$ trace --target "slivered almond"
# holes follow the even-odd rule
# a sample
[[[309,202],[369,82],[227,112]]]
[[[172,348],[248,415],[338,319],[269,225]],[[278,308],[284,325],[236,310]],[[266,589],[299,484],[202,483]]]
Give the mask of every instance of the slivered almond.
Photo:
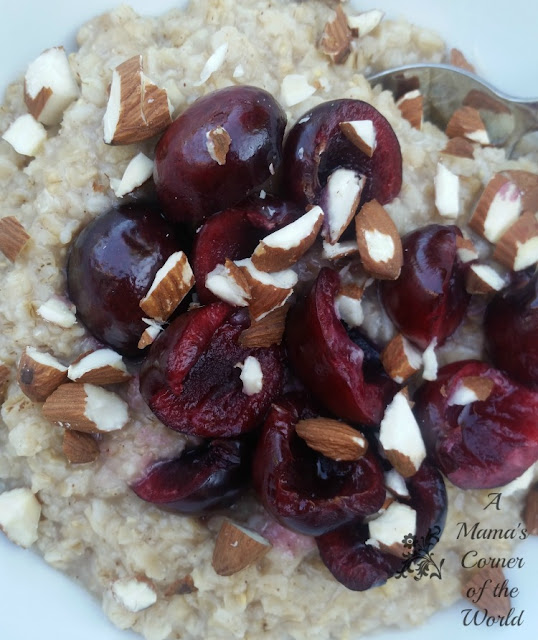
[[[438,211],[441,216],[450,218],[454,218],[458,217],[460,211],[459,196],[459,177],[448,169],[443,163],[438,162],[436,176],[434,177],[435,199],[435,204]]]
[[[406,93],[397,100],[396,104],[400,111],[402,117],[408,121],[412,127],[420,130],[423,122],[423,97],[419,90],[413,90]]]
[[[88,433],[65,429],[63,437],[62,449],[69,462],[73,464],[81,464],[94,462],[99,456],[99,445],[95,437]]]
[[[310,448],[336,461],[352,461],[360,459],[366,452],[368,447],[368,442],[359,431],[342,422],[326,418],[313,418],[299,421],[296,426],[296,432],[307,444]]]
[[[524,519],[528,533],[531,535],[538,535],[538,484],[534,484],[529,490],[526,497],[524,512]]]
[[[194,276],[186,254],[182,251],[178,251],[169,256],[165,263],[157,272],[152,284],[145,297],[140,301],[139,305],[144,312],[151,318],[157,319],[161,322],[166,321],[194,285]]]
[[[248,305],[251,298],[251,293],[250,282],[243,270],[230,260],[226,260],[225,265],[218,265],[207,275],[205,284],[206,288],[219,298],[224,301],[234,306],[244,307]]]
[[[517,185],[501,174],[495,174],[490,180],[482,193],[469,222],[469,226],[480,235],[493,243],[497,242],[502,235],[519,217],[522,210],[522,200],[520,191]]]
[[[142,334],[140,338],[137,346],[139,349],[143,349],[152,344],[160,333],[163,331],[163,326],[159,323],[151,319],[142,318],[143,320],[148,326]]]
[[[104,118],[104,141],[108,144],[129,144],[148,139],[162,132],[171,122],[170,107],[166,91],[158,87],[147,78],[143,71],[142,56],[138,55],[126,60],[113,70],[109,98]]]
[[[329,260],[337,260],[355,254],[359,253],[359,249],[356,240],[352,240],[348,241],[338,242],[333,244],[323,241],[322,248],[322,253],[323,257]]]
[[[458,137],[463,137],[473,142],[476,142],[482,145],[490,145],[490,140],[486,128],[478,110],[472,107],[464,106],[455,111],[449,121],[446,128],[446,134],[449,138]]]
[[[255,563],[271,549],[271,543],[255,532],[225,519],[222,524],[216,540],[212,560],[212,566],[217,574],[223,576],[230,576]]]
[[[103,348],[89,353],[78,359],[69,366],[67,374],[68,378],[74,381],[85,383],[91,383],[97,385],[102,385],[120,383],[128,380],[132,377],[127,370],[121,355],[111,349]]]
[[[474,158],[474,146],[472,142],[463,137],[458,136],[449,138],[445,147],[441,153],[453,156],[472,159]]]
[[[350,327],[356,327],[361,325],[364,319],[364,313],[362,307],[362,298],[365,288],[353,283],[347,283],[341,286],[335,301],[337,313],[341,320],[345,322]]]
[[[284,335],[286,316],[290,305],[285,305],[272,311],[260,320],[252,322],[249,328],[245,329],[240,335],[238,341],[240,346],[244,348],[254,348],[269,347],[275,344],[280,344]]]
[[[463,101],[463,105],[472,107],[479,110],[483,109],[497,114],[510,114],[511,110],[502,102],[485,92],[477,89],[472,89],[465,97]]]
[[[403,253],[401,239],[394,223],[385,209],[375,199],[364,205],[355,218],[357,243],[359,248],[359,253],[365,270],[373,276],[379,279],[393,280],[398,278],[403,262]]]
[[[538,174],[522,170],[506,170],[501,173],[505,176],[518,187],[521,193],[522,201],[522,207],[523,211],[529,211],[533,213],[538,213]]]
[[[372,157],[377,144],[376,131],[374,124],[372,120],[359,120],[357,121],[340,122],[339,126],[341,131],[355,146],[369,157]]]
[[[14,216],[8,216],[0,219],[0,251],[13,263],[25,246],[30,238],[23,226]]]
[[[227,155],[232,141],[230,136],[224,127],[216,127],[206,133],[206,144],[208,152],[213,160],[214,160],[221,166],[225,164]]]
[[[497,593],[494,591],[498,585],[502,585],[506,578],[501,568],[484,567],[473,572],[469,580],[462,585],[462,595],[470,601],[475,606],[479,609],[486,611],[488,616],[495,618],[498,616],[506,616],[509,614],[511,607],[510,597],[505,592]]]
[[[17,380],[21,389],[25,395],[35,402],[43,402],[56,389],[62,384],[67,381],[67,373],[68,369],[52,356],[48,353],[41,352],[31,347],[26,347],[20,358],[17,371]]]
[[[506,282],[491,266],[483,264],[473,264],[467,271],[465,279],[465,287],[468,293],[480,295],[488,294],[499,291],[506,286]]]
[[[381,360],[384,368],[388,375],[399,384],[403,383],[407,380],[419,370],[422,364],[422,356],[402,334],[397,334],[385,347],[381,354]]]
[[[314,243],[321,228],[324,217],[323,210],[318,206],[314,206],[306,213],[293,222],[264,237],[257,246],[252,255],[251,260],[256,269],[266,272],[274,272],[286,269],[298,261]]]
[[[347,17],[340,5],[335,8],[336,17],[331,21],[327,22],[322,33],[319,46],[322,52],[329,56],[333,63],[340,64],[344,63],[348,57],[351,51],[351,46],[352,34],[349,26]]]
[[[350,169],[340,168],[333,172],[329,177],[321,195],[321,204],[325,212],[323,234],[324,240],[334,245],[338,241],[353,219],[357,211],[365,184],[365,177]]]
[[[121,429],[126,425],[129,419],[127,405],[119,396],[94,385],[87,383],[74,382],[61,385],[48,397],[43,406],[43,415],[52,422],[62,427],[88,433],[108,432]]]
[[[466,263],[478,259],[479,255],[477,250],[473,242],[468,238],[457,236],[456,239],[457,255],[461,262]]]
[[[76,322],[76,308],[69,300],[54,296],[42,303],[36,310],[37,315],[38,315],[46,321],[61,327],[64,328],[71,328]]]
[[[450,52],[450,64],[470,72],[475,73],[475,69],[473,65],[469,63],[465,56],[460,50],[456,48],[452,48]]]
[[[495,385],[493,380],[484,376],[466,376],[460,380],[457,387],[451,395],[447,402],[449,406],[456,405],[464,406],[477,401],[485,401],[491,394]]]
[[[533,213],[526,212],[519,218],[507,229],[499,239],[492,257],[508,268],[518,272],[538,262],[538,221]]]

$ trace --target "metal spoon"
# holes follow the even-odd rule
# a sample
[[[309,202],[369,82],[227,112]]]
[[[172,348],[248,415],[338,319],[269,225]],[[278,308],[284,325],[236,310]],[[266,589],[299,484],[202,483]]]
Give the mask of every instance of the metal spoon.
[[[442,64],[417,64],[398,67],[372,75],[368,78],[372,86],[380,85],[385,89],[392,91],[397,98],[408,90],[419,89],[424,98],[424,118],[435,123],[444,130],[455,110],[466,104],[472,106],[483,103],[479,110],[493,145],[505,147],[508,156],[514,156],[516,147],[523,136],[533,131],[538,131],[538,98],[525,99],[517,98],[505,94],[474,74],[454,66]],[[488,108],[484,98],[484,94],[490,99]]]

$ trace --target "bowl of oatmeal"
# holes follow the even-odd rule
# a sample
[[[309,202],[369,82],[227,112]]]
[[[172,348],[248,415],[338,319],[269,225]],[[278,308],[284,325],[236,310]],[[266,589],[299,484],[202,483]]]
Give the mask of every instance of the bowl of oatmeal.
[[[114,571],[112,567],[118,562],[123,567],[116,578],[127,575],[125,568],[137,567],[136,576],[141,572],[149,573],[152,580],[171,580],[160,566],[159,552],[152,553],[151,546],[141,533],[132,534],[124,519],[131,517],[126,513],[117,513],[98,499],[105,498],[104,502],[114,503],[134,474],[132,464],[141,463],[143,456],[139,451],[136,456],[122,455],[125,446],[121,439],[113,441],[113,450],[109,461],[96,470],[77,475],[77,482],[85,483],[98,481],[93,504],[86,505],[84,514],[77,510],[76,503],[80,504],[80,495],[87,495],[87,490],[80,486],[70,488],[70,469],[52,455],[44,467],[36,467],[32,460],[47,457],[43,452],[54,448],[46,428],[34,439],[24,432],[24,415],[16,419],[8,419],[10,436],[2,443],[8,453],[1,460],[2,478],[7,477],[8,483],[3,489],[25,486],[41,487],[44,498],[44,514],[50,509],[48,520],[40,523],[44,536],[39,545],[39,554],[44,556],[50,564],[77,577],[101,598],[106,589],[103,585],[113,582],[106,574]],[[80,594],[66,579],[50,577],[50,572],[32,555],[15,548],[2,540],[1,552],[7,566],[5,587],[7,616],[3,623],[9,637],[18,638],[46,629],[45,637],[62,637],[74,628],[72,624],[82,627],[81,633],[100,633],[102,637],[113,638],[117,632],[106,621],[93,601],[87,603],[87,597]],[[70,126],[87,136],[89,146],[101,144],[101,123],[106,101],[106,91],[112,69],[124,60],[148,47],[156,47],[152,40],[160,33],[166,33],[171,42],[181,42],[202,27],[204,21],[201,13],[196,11],[185,25],[185,15],[178,11],[155,25],[150,25],[123,7],[109,16],[90,23],[82,29],[79,36],[80,50],[76,68],[85,82],[83,94],[91,106],[85,114],[81,113]],[[158,604],[164,609],[154,609],[155,615],[139,616],[122,609],[108,591],[105,595],[105,611],[119,627],[135,626],[138,631],[151,638],[175,637],[178,628],[186,626],[191,637],[213,637],[199,624],[202,617],[206,618],[216,637],[260,637],[260,620],[256,616],[251,620],[243,614],[245,593],[239,586],[242,581],[234,582],[235,586],[228,594],[214,601],[211,594],[219,591],[218,579],[211,575],[210,553],[208,549],[199,559],[194,567],[196,579],[208,599],[204,602],[194,604],[192,594],[182,600],[177,597],[173,604]],[[444,45],[438,37],[400,24],[386,26],[389,17],[398,17],[399,9],[389,3],[379,3],[375,6],[388,12],[382,29],[392,46],[380,51],[380,43],[373,34],[363,45],[364,64],[375,70],[405,62],[422,60],[441,61],[445,52]],[[470,33],[472,48],[460,30],[452,39],[450,30],[451,20],[459,22],[458,5],[454,5],[454,13],[442,20],[444,27],[443,34],[451,43],[465,51],[469,59],[489,80],[505,90],[515,93],[538,94],[538,88],[529,87],[528,77],[524,76],[519,85],[504,83],[502,77],[493,75],[509,63],[509,68],[530,68],[504,52],[502,65],[498,60],[489,71],[485,61],[493,60],[498,47],[490,47],[500,23],[490,13],[482,12],[480,17],[492,20],[491,30],[480,30],[481,35],[487,33],[483,43],[475,41],[476,33]],[[459,584],[447,580],[436,587],[435,595],[424,587],[435,584],[424,582],[413,613],[404,612],[401,604],[403,596],[390,588],[383,596],[383,611],[376,614],[375,621],[370,621],[364,632],[369,635],[380,626],[418,624],[434,610],[451,602],[459,593]],[[230,15],[230,7],[225,3],[214,3],[211,15],[216,23],[211,23],[207,35],[212,37],[210,48],[201,36],[189,42],[189,63],[182,72],[191,87],[193,96],[200,95],[207,90],[200,83],[203,67],[211,53],[216,51],[222,43],[219,39],[223,15]],[[339,598],[337,583],[326,583],[317,597],[312,584],[312,599],[325,601],[324,614],[314,623],[315,619],[292,612],[296,605],[287,610],[289,637],[300,637],[301,630],[315,624],[320,637],[327,637],[324,630],[334,624],[333,616],[351,608],[353,594],[346,594],[343,601]],[[80,26],[101,8],[93,6],[89,15],[81,15],[79,11],[73,17],[62,14],[60,22],[49,33],[39,30],[36,39],[25,36],[24,42],[32,41],[32,49],[20,57],[20,63],[14,64],[13,72],[5,79],[5,84],[15,79],[18,73],[23,73],[28,63],[48,46],[61,43],[74,50],[71,38],[76,25]],[[115,195],[106,183],[104,191],[99,190],[88,197],[86,186],[97,176],[80,174],[79,167],[68,175],[60,172],[60,177],[48,176],[50,182],[68,182],[71,186],[67,187],[73,206],[85,211],[85,222],[104,211],[115,202]],[[524,566],[514,568],[508,580],[519,587],[521,593],[514,601],[519,611],[526,608],[525,624],[515,630],[521,638],[529,637],[532,626],[532,611],[530,606],[525,607],[523,598],[533,589],[529,569],[536,561],[536,544],[529,540],[514,551],[512,555],[525,558]],[[23,163],[6,147],[6,180],[11,180],[11,164],[19,162],[17,169],[22,174],[14,183],[6,182],[12,189],[7,197],[10,214],[15,214],[26,200],[32,200],[52,226],[65,223],[49,219],[42,191],[36,188],[32,193],[25,176]],[[37,344],[57,345],[58,353],[66,358],[75,351],[74,344],[79,345],[77,355],[84,350],[81,346],[87,337],[80,325],[67,337],[58,329],[42,325]],[[249,69],[247,64],[248,56],[243,61],[239,59],[226,72],[226,65],[209,80],[213,90],[234,83],[233,74],[240,65],[245,73],[244,84],[257,84],[256,68],[267,68],[258,52],[256,66]],[[359,80],[356,87],[345,86],[344,74],[337,70],[330,89],[322,85],[321,90],[327,99],[338,97],[355,97],[373,101],[368,88]],[[98,162],[108,167],[98,175],[120,179],[132,153],[118,147],[109,155],[99,156]],[[465,606],[460,603],[436,621],[427,621],[421,631],[412,631],[415,638],[417,633],[438,633],[432,625],[439,624],[438,628],[459,630],[463,624],[461,611]],[[6,342],[6,350],[12,349],[15,342],[19,351],[25,346],[35,344],[35,325],[29,325],[27,316],[21,308],[19,329],[22,333],[16,336],[12,332]],[[174,78],[166,77],[170,63],[156,54],[153,62],[159,83],[168,83],[168,87],[181,110],[182,101],[188,102],[190,98],[182,94]],[[406,17],[421,26],[436,28],[440,20],[439,16],[425,14],[420,3],[409,6]],[[294,40],[294,25],[276,28],[276,19],[268,17],[264,23],[265,42],[269,43],[272,28],[282,37],[282,47]],[[284,605],[281,597],[275,594],[267,605],[272,623],[266,637],[285,637],[274,622],[282,613]],[[497,519],[492,509],[490,518],[482,518],[487,501],[480,495],[465,513],[471,527],[473,517],[488,520],[489,528],[493,528]],[[14,89],[2,116],[3,131],[15,117],[24,111],[18,93]],[[316,29],[309,26],[306,30],[302,52],[305,74],[312,64],[311,57],[316,45]],[[56,273],[63,267],[59,258],[50,271],[51,285],[28,293],[44,302],[59,286]],[[317,4],[312,16],[307,2],[301,6],[307,25],[315,24],[321,31],[327,19],[324,6]],[[100,577],[85,575],[91,565],[87,560],[104,539],[105,543],[99,561]],[[264,82],[270,92],[278,98],[281,90],[280,80],[285,71],[280,70],[274,78],[267,72]],[[42,615],[35,615],[35,621],[22,613],[21,606],[29,599],[43,604]],[[315,105],[308,96],[302,104],[290,105],[291,123],[300,118],[301,114]],[[54,499],[44,497],[58,489],[63,493],[63,498],[69,506],[69,516],[59,514],[60,506],[54,506]],[[291,582],[293,589],[304,589],[308,582],[309,575],[307,570],[299,579],[291,573],[285,576],[286,589]],[[66,235],[58,240],[64,248],[80,228],[72,218],[66,223]],[[504,523],[504,528],[518,525],[519,507],[515,500]],[[165,443],[146,442],[142,436],[138,444],[140,449],[162,446],[174,448],[168,436],[163,436]],[[445,564],[458,568],[461,560],[453,549],[447,549]],[[25,174],[36,172],[31,178],[38,183],[47,167],[38,163]],[[445,536],[454,539],[458,533],[458,522],[453,522],[450,529],[445,530]],[[117,557],[107,544],[121,538],[121,551]],[[350,631],[340,629],[337,633],[360,637],[360,629],[355,623]],[[399,49],[402,39],[407,43],[408,58],[403,57]],[[475,634],[483,633],[483,627],[475,627],[471,624],[465,630]],[[307,550],[295,548],[291,565]],[[516,32],[503,22],[502,36]],[[276,587],[274,581],[263,588],[265,593],[275,587],[277,593],[283,586]],[[390,110],[389,106],[378,98],[377,108]],[[28,582],[36,585],[36,595],[30,595]],[[35,40],[47,36],[47,40],[35,48]],[[195,532],[184,532],[192,545]],[[486,158],[487,162],[498,163],[503,161],[496,157]],[[277,572],[282,563],[281,557],[270,574]],[[76,153],[76,148],[64,148],[61,153]],[[444,548],[440,545],[435,552],[441,559]],[[506,78],[515,83],[514,74],[510,73]],[[53,473],[50,467],[57,464],[61,467]],[[90,526],[88,530],[81,533],[74,530]],[[523,14],[514,11],[507,19]],[[49,586],[51,579],[59,580],[53,587]],[[73,613],[73,624],[65,615]],[[101,9],[113,9],[107,2]],[[88,120],[84,128],[80,129],[82,120]],[[39,277],[45,280],[49,277],[46,272]],[[13,289],[6,290],[7,296],[13,295]],[[329,68],[327,75],[332,78],[333,69]],[[14,316],[10,314],[10,322],[15,325]],[[257,48],[250,44],[253,56]],[[234,55],[241,56],[236,45]],[[151,156],[151,147],[143,148]],[[277,10],[287,11],[275,3]],[[367,595],[375,597],[375,589]],[[128,547],[133,547],[133,555],[129,553]],[[79,624],[83,616],[87,623]],[[82,609],[75,608],[78,600]],[[87,628],[94,623],[96,630]],[[112,530],[106,529],[108,520]],[[502,544],[497,555],[502,555]],[[404,638],[407,632],[403,631],[400,636]],[[250,43],[241,40],[245,47]],[[163,2],[162,10],[168,9]],[[522,5],[521,12],[527,10]],[[32,426],[32,431],[39,427]]]

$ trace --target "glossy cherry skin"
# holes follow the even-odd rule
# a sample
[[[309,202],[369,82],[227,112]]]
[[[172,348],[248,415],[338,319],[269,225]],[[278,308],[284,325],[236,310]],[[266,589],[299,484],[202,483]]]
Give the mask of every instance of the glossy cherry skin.
[[[538,390],[538,274],[534,274],[527,282],[517,282],[494,296],[488,305],[485,316],[484,323],[488,351],[494,365],[503,370],[515,379]]]
[[[175,430],[205,438],[233,437],[252,430],[262,422],[272,402],[280,393],[283,378],[282,351],[280,347],[242,349],[237,342],[240,333],[251,323],[245,310],[235,311],[225,303],[214,303],[185,313],[178,317],[154,342],[140,372],[140,391],[148,406],[165,425]],[[262,390],[252,395],[244,394],[238,363],[243,363],[248,356],[257,357],[263,374]]]
[[[403,568],[403,560],[395,555],[382,551],[366,542],[370,536],[368,525],[360,520],[355,521],[317,538],[317,542],[322,561],[337,580],[351,590],[363,591],[383,584]],[[401,503],[406,503],[417,511],[417,525],[415,554],[427,553],[436,543],[445,525],[447,508],[447,497],[444,482],[438,470],[425,460],[417,473],[405,481],[410,495],[407,500],[400,498]]]
[[[219,264],[224,264],[226,259],[237,260],[250,257],[260,240],[266,235],[292,222],[304,212],[290,202],[267,195],[264,199],[252,198],[240,206],[225,210],[211,216],[196,233],[192,255],[192,266],[196,281],[196,289],[200,302],[204,304],[215,302],[219,299],[205,287],[206,276]]]
[[[252,190],[267,181],[279,168],[282,157],[282,141],[287,118],[281,107],[269,93],[257,87],[245,86],[232,86],[214,92],[200,98],[187,108],[168,128],[158,143],[156,149],[154,179],[158,197],[169,219],[196,227],[211,214],[234,205],[245,198]],[[209,154],[207,134],[219,127],[224,128],[231,140],[224,164],[220,164]]]
[[[363,197],[364,201],[376,199],[383,205],[391,201],[400,193],[402,181],[402,160],[399,142],[392,128],[384,116],[371,105],[359,100],[341,99],[320,104],[301,116],[289,133],[285,143],[284,153],[283,176],[286,193],[294,200],[303,205],[310,203],[318,203],[320,194],[330,174],[340,168],[352,169],[368,178]],[[357,120],[372,120],[376,131],[377,145],[371,159],[347,139],[340,129],[340,123]]]
[[[365,341],[361,347],[358,330],[348,333],[336,313],[335,302],[340,286],[338,273],[325,267],[320,273],[310,293],[290,311],[285,336],[289,359],[294,371],[321,403],[340,418],[369,425],[378,425],[382,418],[385,407],[396,392],[398,387],[384,371],[372,346]]]
[[[250,445],[244,440],[232,439],[222,440],[216,439],[185,451],[176,459],[157,462],[148,469],[145,475],[132,486],[133,491],[142,499],[172,511],[188,514],[200,514],[233,504],[248,484],[251,458],[250,453]]]
[[[295,432],[295,427],[301,416],[301,409],[292,399],[282,399],[274,404],[265,422],[253,461],[253,482],[260,499],[268,511],[286,527],[307,535],[319,535],[358,517],[374,513],[381,507],[385,498],[385,492],[382,468],[375,455],[369,452],[356,462],[336,462],[310,449]]]
[[[437,380],[423,384],[415,394],[415,411],[429,455],[453,484],[464,489],[484,489],[502,486],[524,473],[538,458],[538,394],[522,385],[513,381],[486,363],[475,361],[462,361],[447,365],[439,370]],[[479,376],[491,380],[494,384],[488,399],[463,406],[450,404],[454,392],[463,379],[470,376]]]
[[[381,300],[389,316],[399,331],[420,348],[425,350],[435,337],[438,347],[458,328],[465,314],[470,298],[465,289],[465,265],[458,259],[456,239],[462,235],[458,227],[432,224],[409,233],[402,240],[404,255],[404,262],[399,279],[392,281],[387,280],[380,283]]]
[[[139,305],[140,300],[145,296],[152,283],[156,273],[170,255],[185,247],[185,239],[178,237],[177,233],[156,210],[146,203],[133,203],[112,209],[90,222],[81,232],[71,246],[67,264],[67,281],[69,297],[76,306],[78,317],[96,338],[126,356],[137,356],[141,353],[137,346],[140,337],[147,326],[142,320],[145,315]]]

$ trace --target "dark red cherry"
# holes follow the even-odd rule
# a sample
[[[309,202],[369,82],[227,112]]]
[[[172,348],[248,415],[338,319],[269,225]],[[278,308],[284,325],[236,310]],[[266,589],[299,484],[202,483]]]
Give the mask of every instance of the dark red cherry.
[[[402,240],[404,255],[404,262],[399,279],[392,281],[387,280],[380,283],[381,300],[389,316],[400,332],[422,349],[426,349],[433,339],[437,339],[437,345],[441,345],[459,326],[465,314],[470,297],[466,291],[464,281],[465,267],[458,257],[457,252],[456,239],[462,235],[460,230],[455,226],[445,226],[432,224],[409,233]]]
[[[465,489],[482,489],[502,486],[518,477],[538,459],[538,394],[506,377],[503,373],[482,362],[474,361],[463,361],[450,364],[439,370],[437,380],[423,384],[415,396],[415,413],[421,428],[428,453],[453,484]],[[465,383],[465,379],[478,376],[490,380],[493,385],[489,397],[465,405],[453,404],[454,393]]]
[[[505,371],[513,378],[538,390],[538,274],[534,274],[527,282],[517,282],[493,297],[486,310],[484,324],[488,350],[493,363],[497,367]]]
[[[371,105],[359,100],[341,99],[320,104],[303,115],[289,132],[284,149],[283,178],[287,194],[299,204],[318,203],[321,191],[331,173],[340,168],[352,169],[368,178],[363,198],[366,200],[377,199],[382,205],[392,201],[400,192],[402,181],[402,160],[399,142],[392,128],[384,116]],[[371,159],[347,139],[340,129],[340,123],[357,120],[371,120],[374,125],[377,141],[377,145]]]
[[[348,524],[317,538],[317,542],[322,561],[337,580],[351,590],[363,591],[383,584],[403,568],[403,560],[395,555],[382,551],[367,543],[369,536],[368,524],[359,520]],[[445,524],[447,508],[447,498],[445,486],[441,475],[433,465],[425,461],[415,475],[405,481],[411,498],[400,501],[406,503],[417,511],[416,545],[412,554],[417,555],[429,552],[438,541]]]
[[[184,451],[178,459],[158,462],[150,467],[144,476],[132,486],[133,491],[142,499],[179,513],[198,514],[233,504],[245,488],[250,476],[250,445],[244,441],[235,439],[221,440],[217,439],[202,444],[197,447]]]
[[[157,144],[156,150],[154,178],[158,197],[168,217],[172,220],[196,226],[213,213],[232,206],[245,198],[253,189],[262,185],[279,169],[282,153],[282,142],[286,121],[285,113],[272,96],[260,88],[248,86],[232,86],[214,92],[200,98],[185,110],[170,126]],[[210,132],[224,129],[230,140],[225,160],[218,162],[211,150]]]
[[[337,272],[324,267],[320,273],[312,289],[305,299],[291,310],[287,324],[286,337],[289,359],[296,373],[318,400],[334,414],[346,420],[371,425],[378,425],[382,418],[385,407],[398,388],[385,372],[379,361],[379,354],[371,343],[356,330],[348,333],[335,312],[335,299],[340,287],[340,280]]]
[[[80,319],[96,338],[128,357],[140,355],[137,345],[141,335],[148,326],[141,320],[145,315],[139,306],[140,300],[145,296],[153,281],[155,274],[171,254],[185,247],[186,238],[179,238],[174,230],[155,209],[146,203],[134,203],[112,209],[89,223],[81,232],[71,246],[67,267],[67,282],[69,296],[75,305]]]
[[[241,348],[236,341],[242,331],[249,326],[250,321],[246,310],[235,311],[225,303],[214,303],[207,306],[192,310],[178,317],[154,342],[140,372],[140,390],[148,406],[165,425],[175,430],[205,438],[231,437],[252,430],[262,422],[273,400],[279,395],[283,377],[282,354],[280,347],[258,348]],[[238,365],[243,363],[249,355],[258,359],[263,376],[262,390],[249,396],[244,392]]]
[[[265,422],[253,461],[253,482],[259,496],[266,509],[278,520],[287,527],[304,534],[319,535],[358,517],[374,513],[381,507],[385,498],[383,471],[375,454],[369,452],[356,462],[336,462],[309,448],[295,432],[295,426],[301,416],[301,408],[290,399],[283,399],[274,404]]]
[[[200,302],[204,304],[217,301],[219,299],[204,286],[206,277],[218,264],[224,264],[227,259],[236,260],[250,257],[262,237],[292,222],[302,214],[301,210],[292,203],[267,195],[264,199],[257,198],[249,200],[243,205],[214,214],[203,224],[196,234],[192,256],[192,266],[196,281],[196,289]]]

